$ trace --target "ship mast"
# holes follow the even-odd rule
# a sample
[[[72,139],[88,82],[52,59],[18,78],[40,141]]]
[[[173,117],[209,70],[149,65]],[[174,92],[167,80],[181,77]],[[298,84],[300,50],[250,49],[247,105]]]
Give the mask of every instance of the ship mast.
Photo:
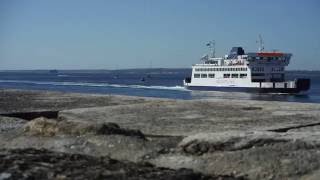
[[[264,50],[264,42],[262,38],[261,34],[259,34],[259,39],[255,42],[259,43],[259,52],[265,51]]]
[[[213,41],[210,41],[205,45],[208,46],[210,51],[209,54],[211,54],[211,57],[214,58],[215,58],[215,40],[211,40]]]

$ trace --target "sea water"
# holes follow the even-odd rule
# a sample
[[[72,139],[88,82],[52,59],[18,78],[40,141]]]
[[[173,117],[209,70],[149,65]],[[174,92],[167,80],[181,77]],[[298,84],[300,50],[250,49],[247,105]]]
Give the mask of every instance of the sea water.
[[[320,103],[320,71],[287,71],[286,79],[292,80],[296,78],[311,78],[311,88],[307,93],[298,95],[280,94],[263,94],[255,93],[233,92],[203,91],[192,91],[188,90],[183,87],[183,79],[191,74],[191,69],[130,69],[128,70],[61,70],[57,71],[41,70],[17,71],[0,71],[0,89],[18,89],[41,90],[69,92],[111,94],[136,96],[165,98],[174,99],[208,99],[212,98],[233,99],[266,100],[297,102],[303,102]]]

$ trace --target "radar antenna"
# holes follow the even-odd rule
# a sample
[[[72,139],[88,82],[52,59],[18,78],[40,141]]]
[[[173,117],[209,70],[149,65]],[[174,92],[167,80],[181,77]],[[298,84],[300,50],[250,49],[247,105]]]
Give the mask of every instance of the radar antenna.
[[[210,53],[208,54],[211,54],[212,59],[213,58],[215,58],[215,40],[211,40],[213,41],[210,41],[205,45],[209,47]]]
[[[261,34],[259,34],[259,39],[255,42],[259,43],[259,52],[265,51],[264,50],[264,42],[262,38]]]

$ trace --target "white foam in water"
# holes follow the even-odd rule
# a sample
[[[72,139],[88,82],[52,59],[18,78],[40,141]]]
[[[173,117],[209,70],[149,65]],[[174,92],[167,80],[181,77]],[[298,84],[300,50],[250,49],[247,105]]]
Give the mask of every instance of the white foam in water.
[[[69,77],[69,75],[63,74],[59,74],[56,76],[61,77]]]
[[[96,83],[76,82],[56,82],[36,81],[28,81],[10,80],[0,80],[0,83],[20,83],[31,84],[46,85],[65,86],[80,86],[99,87],[108,87],[123,88],[127,88],[146,89],[152,89],[169,90],[184,91],[188,91],[187,89],[182,86],[154,86],[134,85],[126,85],[116,84],[100,83]]]

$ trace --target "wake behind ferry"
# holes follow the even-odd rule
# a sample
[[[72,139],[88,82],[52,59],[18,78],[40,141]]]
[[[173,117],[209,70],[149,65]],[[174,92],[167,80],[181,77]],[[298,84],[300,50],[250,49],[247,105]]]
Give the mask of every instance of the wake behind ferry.
[[[299,93],[308,91],[310,87],[310,79],[301,78],[290,81],[285,81],[285,67],[289,64],[292,54],[274,51],[272,52],[268,52],[264,51],[262,38],[260,37],[259,41],[260,45],[258,52],[252,52],[246,53],[242,47],[233,47],[228,55],[222,58],[215,58],[215,42],[212,41],[206,45],[210,47],[211,52],[201,58],[202,63],[196,64],[192,66],[192,76],[184,79],[184,85],[187,89],[194,90],[217,91],[234,91],[268,93]]]

